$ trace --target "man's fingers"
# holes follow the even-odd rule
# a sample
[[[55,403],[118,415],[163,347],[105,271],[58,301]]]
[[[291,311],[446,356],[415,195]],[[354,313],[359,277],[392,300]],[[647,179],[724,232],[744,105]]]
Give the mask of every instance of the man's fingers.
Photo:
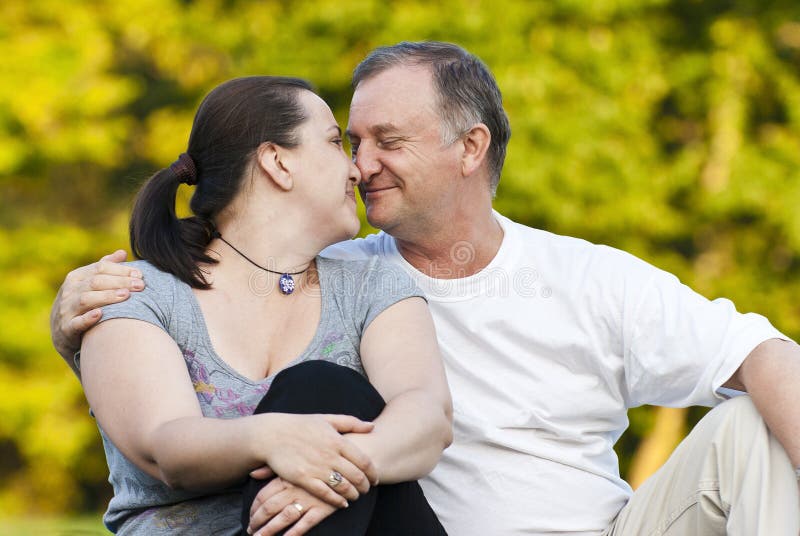
[[[70,320],[68,325],[70,333],[83,333],[96,324],[102,316],[102,311],[99,309],[93,309],[85,313]]]
[[[144,287],[144,281],[139,277],[124,276],[107,274],[104,273],[91,276],[87,281],[88,290],[94,291],[107,290],[125,289],[133,291],[141,291]]]
[[[107,261],[117,263],[125,262],[127,258],[127,252],[121,249],[109,254],[104,256],[99,260],[103,261]]]
[[[340,433],[369,433],[374,427],[373,423],[361,420],[355,417],[347,415],[330,414],[322,415],[322,417]]]
[[[142,274],[139,270],[130,266],[102,259],[92,265],[91,265],[95,274],[102,274],[116,276],[121,276],[141,278]]]
[[[66,276],[65,281],[68,284],[75,284],[99,274],[141,278],[142,276],[141,271],[128,265],[121,264],[113,259],[119,259],[123,260],[127,255],[122,249],[112,254],[104,257],[96,262],[74,269]]]
[[[90,291],[82,292],[79,299],[78,309],[78,313],[83,315],[85,311],[90,311],[97,308],[126,300],[130,295],[130,290],[126,289],[118,289],[114,290]]]

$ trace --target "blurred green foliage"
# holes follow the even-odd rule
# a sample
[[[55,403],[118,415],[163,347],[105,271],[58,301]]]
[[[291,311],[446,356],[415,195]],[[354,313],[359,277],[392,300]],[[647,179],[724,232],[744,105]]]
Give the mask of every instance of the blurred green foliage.
[[[44,517],[33,517],[26,519],[0,519],[0,534],[7,536],[100,536],[109,534],[108,530],[104,527],[99,515],[66,518]]]
[[[387,1],[87,0],[66,3],[54,0],[6,0],[0,4],[0,275],[7,282],[0,296],[0,444],[0,515],[102,510],[108,495],[104,457],[79,385],[51,348],[47,324],[50,304],[65,273],[127,243],[126,217],[135,188],[153,171],[170,163],[184,148],[195,107],[210,87],[233,76],[262,73],[292,75],[310,78],[344,124],[350,95],[349,78],[354,65],[373,47],[403,40],[437,39],[457,42],[483,58],[499,80],[514,131],[496,206],[503,213],[522,223],[621,247],[671,271],[708,297],[730,296],[741,309],[762,312],[791,337],[800,336],[800,210],[800,4],[795,0],[497,0]],[[619,447],[625,469],[640,437],[652,426],[652,413],[645,409],[632,412],[632,430]]]

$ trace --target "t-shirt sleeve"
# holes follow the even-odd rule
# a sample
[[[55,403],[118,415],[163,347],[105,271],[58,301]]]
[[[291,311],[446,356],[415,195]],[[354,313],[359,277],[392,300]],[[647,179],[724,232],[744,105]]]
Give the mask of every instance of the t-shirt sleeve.
[[[723,383],[729,379],[753,349],[766,340],[773,338],[789,339],[770,324],[766,318],[754,313],[740,314],[732,302],[724,298],[709,300],[681,283],[675,276],[639,261],[642,265],[626,293],[627,301],[623,317],[625,337],[624,364],[630,406],[653,404],[678,407],[697,405],[713,406],[723,398],[718,392]]]
[[[377,316],[391,306],[405,299],[412,297],[420,297],[425,299],[424,294],[409,275],[401,268],[385,261],[376,256],[366,261],[357,261],[353,262],[343,261],[343,267],[346,277],[343,279],[351,281],[355,284],[347,285],[355,292],[345,292],[339,296],[344,305],[344,309],[353,312],[351,317],[355,331],[360,338],[366,329]]]
[[[125,301],[102,307],[103,312],[100,322],[118,318],[123,318],[141,320],[152,324],[169,333],[169,328],[171,313],[173,309],[175,291],[174,278],[170,275],[156,269],[148,263],[141,261],[136,261],[128,264],[140,270],[143,275],[145,287],[142,291],[132,292],[130,298]]]

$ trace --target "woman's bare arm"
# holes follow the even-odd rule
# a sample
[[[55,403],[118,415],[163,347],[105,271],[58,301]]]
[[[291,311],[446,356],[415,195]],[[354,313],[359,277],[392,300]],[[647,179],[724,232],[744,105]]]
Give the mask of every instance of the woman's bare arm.
[[[203,416],[183,358],[175,342],[161,329],[144,321],[128,319],[111,319],[90,330],[84,337],[82,349],[82,381],[87,398],[100,425],[123,454],[144,471],[174,488],[205,490],[221,489],[243,481],[251,470],[267,465],[278,475],[335,506],[343,506],[345,499],[338,493],[358,497],[356,489],[332,490],[325,482],[332,467],[349,466],[342,461],[347,460],[354,465],[353,480],[366,481],[366,490],[375,476],[370,459],[340,433],[369,432],[373,426],[353,417],[338,415],[313,415],[263,414],[233,419],[207,418]]]
[[[428,474],[439,460],[442,452],[452,442],[452,404],[431,315],[423,299],[415,297],[400,301],[379,314],[366,329],[361,342],[361,359],[370,381],[384,398],[386,406],[381,414],[374,422],[375,429],[367,434],[349,434],[350,438],[375,462],[381,482],[386,483],[414,480]]]

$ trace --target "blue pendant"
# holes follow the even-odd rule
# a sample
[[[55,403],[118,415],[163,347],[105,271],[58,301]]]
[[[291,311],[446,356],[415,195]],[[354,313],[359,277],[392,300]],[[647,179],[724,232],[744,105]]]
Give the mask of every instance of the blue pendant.
[[[285,295],[289,295],[294,291],[295,287],[295,283],[291,275],[285,273],[280,276],[279,282],[279,287],[281,292]]]

